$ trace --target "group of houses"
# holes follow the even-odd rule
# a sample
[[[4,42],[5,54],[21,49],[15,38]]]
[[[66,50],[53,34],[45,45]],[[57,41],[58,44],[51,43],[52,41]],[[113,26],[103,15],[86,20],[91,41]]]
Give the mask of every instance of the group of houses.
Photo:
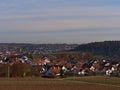
[[[34,66],[34,73],[35,71],[40,73],[43,77],[57,77],[62,76],[60,77],[69,76],[78,76],[91,75],[95,75],[99,74],[101,75],[105,75],[112,76],[110,75],[120,76],[120,62],[115,62],[111,60],[101,60],[103,59],[99,60],[95,59],[96,60],[89,60],[85,62],[82,60],[77,59],[79,58],[75,58],[75,57],[69,60],[65,60],[62,58],[55,58],[52,60],[46,57],[38,58],[32,58],[34,59],[29,58],[25,55],[13,55],[7,56],[3,54],[2,53],[1,51],[0,56],[0,63],[3,64],[8,64],[12,65],[18,63],[25,63],[30,64],[33,68]],[[38,65],[41,69],[39,71],[38,69]]]

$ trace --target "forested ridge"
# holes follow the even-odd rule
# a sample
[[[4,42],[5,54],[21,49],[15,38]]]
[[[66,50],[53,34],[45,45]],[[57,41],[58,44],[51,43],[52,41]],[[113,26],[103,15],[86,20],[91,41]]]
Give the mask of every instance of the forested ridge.
[[[103,42],[96,42],[85,44],[80,45],[73,50],[71,51],[85,52],[89,52],[95,55],[100,55],[113,57],[111,56],[119,56],[120,58],[120,41],[105,41]]]

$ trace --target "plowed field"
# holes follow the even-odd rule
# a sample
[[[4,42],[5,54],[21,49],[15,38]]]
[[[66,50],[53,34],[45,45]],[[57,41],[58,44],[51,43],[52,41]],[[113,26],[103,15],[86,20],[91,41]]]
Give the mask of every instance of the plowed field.
[[[107,77],[103,77],[99,76],[101,77],[74,77],[62,79],[53,79],[37,78],[0,78],[0,90],[120,90],[120,78]]]

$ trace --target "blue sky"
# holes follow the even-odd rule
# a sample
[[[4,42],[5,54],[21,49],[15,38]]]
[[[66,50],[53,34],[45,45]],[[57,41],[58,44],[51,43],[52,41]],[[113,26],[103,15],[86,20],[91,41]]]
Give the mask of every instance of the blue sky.
[[[120,40],[120,0],[0,0],[0,43],[7,43],[5,42],[12,43],[85,43],[97,41],[114,40]]]

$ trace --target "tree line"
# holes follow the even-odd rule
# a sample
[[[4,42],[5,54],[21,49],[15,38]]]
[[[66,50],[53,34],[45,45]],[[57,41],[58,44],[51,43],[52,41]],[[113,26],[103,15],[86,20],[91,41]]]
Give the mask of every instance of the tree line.
[[[116,56],[114,57],[120,57],[120,41],[106,41],[102,42],[96,42],[85,44],[79,45],[79,46],[72,50],[70,51],[84,52],[89,52],[95,55],[99,55],[112,57]]]

